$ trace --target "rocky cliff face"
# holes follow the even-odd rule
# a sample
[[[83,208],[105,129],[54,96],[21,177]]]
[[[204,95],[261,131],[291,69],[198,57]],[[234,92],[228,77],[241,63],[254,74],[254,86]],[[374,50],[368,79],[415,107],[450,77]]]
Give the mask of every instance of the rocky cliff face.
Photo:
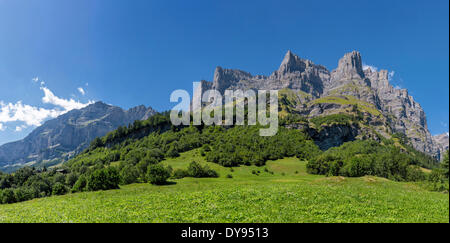
[[[326,90],[325,95],[349,95],[374,105],[376,109],[380,110],[388,122],[393,133],[398,132],[406,134],[411,141],[414,148],[432,155],[439,157],[438,150],[433,141],[431,135],[428,130],[427,126],[425,113],[419,104],[408,93],[407,89],[396,89],[390,84],[388,70],[381,70],[377,72],[368,69],[364,72],[362,66],[361,56],[359,52],[354,51],[346,54],[339,62],[338,68],[331,73],[330,81],[326,86]]]
[[[413,145],[417,150],[425,152],[429,154],[435,155],[439,158],[438,150],[427,127],[426,115],[420,104],[416,102],[406,89],[396,89],[388,82],[388,73],[385,69],[378,72],[373,72],[367,69],[366,73],[379,99],[378,107],[382,110],[386,117],[390,120],[391,126],[394,132],[398,132],[406,134],[410,138]]]
[[[308,60],[302,59],[288,51],[283,60],[278,70],[274,71],[270,76],[257,75],[255,76],[241,70],[229,69],[225,69],[221,67],[217,67],[214,74],[214,78],[212,84],[210,82],[202,81],[203,88],[210,88],[215,89],[223,93],[227,89],[235,90],[240,89],[244,90],[251,89],[256,90],[260,89],[271,90],[278,90],[286,88],[302,91],[314,97],[319,97],[323,92],[323,85],[325,81],[329,79],[330,73],[325,67],[315,64]]]
[[[374,104],[378,108],[378,98],[375,93],[376,93],[371,87],[370,79],[366,78],[365,74],[363,70],[361,56],[359,52],[354,51],[346,54],[338,61],[338,67],[331,72],[330,78],[325,83],[325,92],[320,96],[346,95],[350,95],[356,98]]]
[[[288,50],[279,68],[269,76],[255,75],[239,70],[216,68],[213,82],[202,81],[202,87],[219,90],[222,94],[227,89],[254,89],[277,90],[288,89],[293,90],[300,100],[305,101],[305,95],[309,103],[303,104],[299,112],[304,115],[311,116],[342,112],[349,109],[352,104],[363,106],[369,115],[372,115],[371,122],[375,124],[384,123],[388,128],[376,131],[388,136],[387,130],[391,133],[399,132],[407,135],[410,139],[414,148],[439,158],[440,156],[439,149],[428,130],[425,113],[421,107],[405,89],[397,89],[390,85],[388,71],[384,70],[376,71],[368,69],[363,70],[361,53],[355,51],[346,54],[339,60],[337,68],[331,72],[323,66],[314,64],[311,60],[302,59]]]
[[[438,147],[438,151],[440,155],[441,161],[443,158],[443,156],[445,152],[449,150],[449,133],[446,133],[442,134],[433,136],[433,140],[437,147]]]
[[[64,160],[78,153],[87,147],[94,138],[104,135],[120,126],[127,125],[137,120],[146,119],[150,116],[156,113],[153,109],[140,106],[126,110],[100,102],[98,102],[78,110],[73,110],[54,119],[47,121],[41,126],[32,131],[27,137],[22,140],[5,144],[0,147],[0,169],[6,170],[9,167],[19,167],[25,164],[32,165],[38,163],[48,162],[54,160]]]

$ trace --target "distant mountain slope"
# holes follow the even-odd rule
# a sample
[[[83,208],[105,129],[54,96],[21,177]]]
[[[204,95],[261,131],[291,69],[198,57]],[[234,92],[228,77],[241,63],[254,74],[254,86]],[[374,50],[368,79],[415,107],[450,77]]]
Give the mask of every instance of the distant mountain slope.
[[[288,50],[278,70],[274,71],[270,76],[255,75],[239,70],[216,67],[213,82],[201,81],[202,90],[215,89],[222,93],[227,89],[248,89],[283,90],[284,93],[288,92],[295,104],[291,104],[300,114],[311,117],[345,112],[354,105],[362,107],[373,116],[371,123],[375,125],[383,123],[376,132],[386,135],[396,133],[403,133],[409,138],[414,148],[437,158],[440,157],[439,149],[428,130],[425,113],[420,105],[409,95],[407,90],[394,88],[389,81],[389,73],[385,70],[378,71],[369,69],[364,69],[361,54],[355,51],[346,54],[339,60],[337,69],[330,71],[323,66],[318,65],[309,60],[303,59]],[[199,97],[198,91],[193,97]]]
[[[433,136],[434,143],[438,146],[440,155],[441,155],[441,160],[443,157],[443,153],[444,155],[445,151],[449,150],[449,133],[444,133],[442,134]]]
[[[77,110],[73,110],[54,119],[47,121],[41,126],[32,131],[27,137],[19,141],[8,143],[0,146],[0,169],[8,171],[24,165],[53,164],[67,159],[85,149],[94,138],[104,135],[120,126],[128,125],[136,120],[141,120],[146,119],[157,112],[151,108],[147,108],[142,105],[126,110],[119,107],[109,105],[102,102],[97,102],[84,108]]]

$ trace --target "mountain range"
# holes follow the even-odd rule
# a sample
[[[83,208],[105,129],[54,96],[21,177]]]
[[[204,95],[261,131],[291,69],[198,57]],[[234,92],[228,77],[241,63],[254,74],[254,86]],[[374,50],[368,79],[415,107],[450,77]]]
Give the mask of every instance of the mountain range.
[[[86,148],[94,138],[102,136],[115,129],[121,126],[125,126],[137,120],[144,120],[156,113],[152,108],[141,105],[127,110],[101,102],[97,102],[80,109],[72,110],[54,119],[47,121],[42,125],[33,130],[30,134],[23,139],[18,141],[5,144],[0,147],[0,169],[6,171],[10,171],[25,165],[51,165],[59,163],[72,157]]]
[[[282,95],[289,96],[291,108],[298,113],[310,118],[319,116],[345,112],[353,106],[357,105],[368,115],[372,128],[378,133],[386,137],[394,133],[406,134],[415,149],[433,156],[439,160],[446,146],[448,150],[448,135],[433,137],[428,130],[426,116],[424,111],[418,102],[416,102],[406,89],[395,89],[390,82],[389,72],[385,70],[378,71],[363,67],[363,63],[360,52],[355,51],[345,54],[338,62],[338,67],[331,71],[324,66],[315,64],[309,60],[301,58],[289,50],[278,69],[269,76],[251,74],[241,70],[218,67],[215,69],[213,82],[201,80],[202,90],[215,89],[223,94],[226,89],[280,90]]]
[[[415,149],[439,159],[449,147],[449,133],[433,136],[429,132],[425,113],[420,104],[413,99],[406,89],[398,89],[393,87],[387,70],[375,70],[364,68],[360,52],[355,51],[345,54],[338,62],[338,67],[331,71],[324,67],[288,51],[278,69],[268,76],[251,74],[241,70],[216,67],[212,81],[200,81],[202,90],[215,89],[223,94],[227,89],[256,90],[279,90],[281,116],[285,113],[296,113],[309,119],[333,114],[350,113],[355,110],[364,114],[367,126],[334,127],[310,134],[323,150],[341,144],[346,141],[357,139],[384,137],[389,138],[395,133],[404,134]],[[101,102],[97,102],[81,109],[74,110],[48,121],[31,132],[26,138],[0,146],[0,170],[9,171],[25,165],[52,165],[65,161],[84,150],[94,138],[100,137],[121,126],[127,125],[137,120],[144,120],[157,112],[142,105],[127,110]]]

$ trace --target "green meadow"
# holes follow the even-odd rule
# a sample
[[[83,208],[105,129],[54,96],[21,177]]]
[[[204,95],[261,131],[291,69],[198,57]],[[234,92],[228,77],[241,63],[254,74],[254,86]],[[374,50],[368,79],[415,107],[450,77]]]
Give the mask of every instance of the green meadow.
[[[294,158],[288,158],[267,162],[265,166],[240,166],[232,169],[204,161],[197,148],[173,159],[167,159],[161,163],[175,168],[185,168],[193,160],[208,165],[220,174],[220,178],[185,178],[171,181],[170,185],[158,186],[145,183],[127,185],[115,190],[76,193],[36,199],[19,203],[0,205],[0,222],[444,222],[449,223],[449,195],[444,193],[427,191],[418,184],[409,182],[396,182],[381,178],[369,176],[356,178],[338,177],[306,174],[306,163]]]

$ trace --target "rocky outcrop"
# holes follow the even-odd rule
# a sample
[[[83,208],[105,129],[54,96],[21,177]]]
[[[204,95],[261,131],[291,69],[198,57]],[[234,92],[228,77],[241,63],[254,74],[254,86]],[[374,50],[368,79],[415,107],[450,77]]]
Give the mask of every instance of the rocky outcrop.
[[[367,69],[366,74],[369,78],[371,85],[375,90],[379,100],[377,105],[386,117],[390,120],[390,124],[393,131],[406,134],[411,141],[413,147],[420,151],[439,157],[438,149],[434,143],[427,126],[426,115],[420,104],[416,102],[406,89],[395,89],[389,82],[388,71],[384,70],[377,72],[373,72]]]
[[[319,65],[316,65],[311,61],[300,58],[288,50],[278,70],[274,71],[270,76],[258,75],[250,75],[252,74],[240,70],[232,69],[225,69],[221,67],[217,67],[214,73],[213,82],[203,83],[206,81],[202,81],[202,88],[211,88],[217,90],[223,94],[226,89],[237,90],[235,89],[248,90],[250,89],[255,90],[261,89],[268,90],[278,90],[287,88],[304,92],[313,96],[314,97],[319,97],[323,92],[323,85],[326,80],[328,80],[330,75],[328,70],[324,67]]]
[[[268,78],[272,84],[267,87],[267,89],[276,90],[287,88],[298,91],[301,91],[311,95],[317,98],[323,93],[324,85],[330,77],[329,71],[323,66],[319,65],[315,65],[312,61],[301,58],[289,51],[288,50],[278,70],[272,73],[272,75]],[[265,87],[261,87],[261,89],[265,89]]]
[[[384,70],[376,71],[369,69],[363,70],[361,53],[354,51],[346,54],[339,60],[337,68],[331,72],[321,65],[316,65],[312,61],[303,59],[288,50],[283,60],[280,67],[269,76],[255,75],[239,70],[216,68],[213,82],[205,82],[202,86],[218,90],[222,93],[227,89],[254,89],[276,90],[289,89],[295,91],[296,95],[310,97],[308,101],[320,98],[331,97],[353,97],[363,104],[370,104],[369,110],[374,109],[382,113],[376,116],[375,120],[376,124],[381,121],[389,126],[389,132],[393,133],[398,132],[406,134],[411,141],[414,148],[439,158],[439,149],[428,130],[425,113],[421,107],[405,89],[396,89],[390,84],[388,71]],[[303,107],[298,113],[310,116],[337,113],[332,110],[340,111],[345,110],[349,104],[344,105],[331,102],[329,104],[325,102],[299,105],[297,107]],[[379,132],[387,134],[384,130]],[[300,98],[297,100],[306,100]]]
[[[372,129],[365,127],[361,127],[356,123],[351,123],[341,124],[337,123],[329,124],[324,124],[319,127],[320,128],[310,127],[310,124],[300,123],[294,123],[292,124],[288,124],[286,127],[290,129],[296,129],[301,130],[307,133],[314,141],[318,145],[321,150],[327,150],[330,148],[339,146],[346,142],[353,141],[359,139],[370,139],[378,141],[381,139],[378,134],[374,133]]]
[[[144,106],[140,106],[126,110],[100,102],[97,102],[81,109],[70,111],[54,119],[47,121],[41,126],[32,131],[27,137],[22,140],[5,144],[0,147],[0,169],[5,169],[11,166],[21,166],[25,164],[30,165],[47,161],[56,160],[64,160],[80,152],[87,147],[94,138],[104,135],[120,126],[127,125],[137,120],[146,119],[157,112],[152,109]]]
[[[326,150],[330,148],[342,145],[343,143],[356,140],[359,133],[359,127],[352,125],[332,124],[334,125],[324,126],[320,130],[312,129],[306,129],[307,132],[319,147],[322,150]]]
[[[433,140],[435,144],[438,148],[438,150],[441,160],[443,159],[443,156],[445,152],[449,150],[449,132],[433,136]]]
[[[234,86],[240,82],[241,81],[246,80],[250,80],[253,78],[251,74],[240,70],[224,69],[220,67],[217,67],[214,73],[213,86],[214,88],[222,93],[228,88]]]
[[[339,85],[339,82],[352,80],[357,79],[362,81],[365,77],[363,70],[361,56],[359,52],[354,51],[346,54],[339,60],[337,69],[333,70],[331,74],[331,78],[329,84],[331,86]]]
[[[359,52],[354,51],[346,54],[338,61],[338,67],[334,70],[331,73],[330,79],[325,84],[325,92],[320,96],[343,95],[349,95],[361,100],[374,104],[378,107],[378,98],[375,93],[371,86],[370,80],[366,78],[365,74],[363,70],[361,56]]]

